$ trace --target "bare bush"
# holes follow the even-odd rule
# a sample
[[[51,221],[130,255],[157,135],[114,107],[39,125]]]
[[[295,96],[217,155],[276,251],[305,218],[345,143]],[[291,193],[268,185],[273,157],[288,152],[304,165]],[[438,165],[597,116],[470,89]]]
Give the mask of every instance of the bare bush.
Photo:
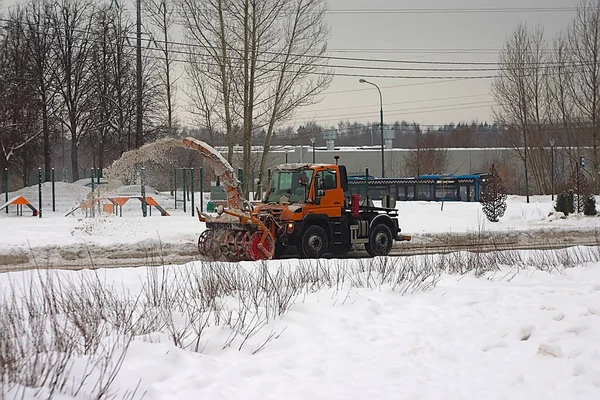
[[[3,327],[3,332],[0,336],[0,381],[2,388],[0,398],[12,398],[31,389],[39,398],[52,398],[60,393],[75,397],[81,393],[94,399],[116,394],[111,386],[121,367],[132,337],[122,334],[111,344],[105,342],[109,335],[120,333],[114,327],[108,329],[109,325],[99,310],[110,311],[110,303],[104,302],[94,303],[95,296],[92,289],[102,289],[94,282],[82,286],[82,292],[71,282],[64,283],[55,279],[49,271],[45,276],[32,274],[26,283],[29,287],[23,292],[11,281],[10,296],[3,298],[0,304],[0,323]],[[83,370],[74,368],[76,360],[83,357],[87,360]],[[91,386],[92,389],[83,390],[84,386]]]
[[[221,348],[233,348],[255,354],[282,335],[286,329],[271,325],[272,321],[283,317],[298,300],[323,290],[332,290],[332,301],[346,303],[351,291],[388,289],[402,295],[434,289],[443,274],[471,274],[491,278],[504,267],[518,270],[532,268],[550,272],[562,272],[564,268],[600,260],[599,246],[551,250],[482,252],[477,247],[483,238],[476,237],[470,249],[426,256],[382,257],[354,260],[301,260],[296,264],[265,262],[244,267],[238,264],[220,263],[201,263],[178,267],[148,267],[140,288],[132,293],[128,289],[111,286],[94,271],[71,275],[39,270],[24,274],[25,280],[10,279],[9,286],[0,302],[0,324],[3,328],[0,338],[0,399],[33,389],[48,399],[59,394],[97,398],[116,395],[111,386],[120,369],[131,340],[170,340],[176,347],[195,352],[203,352],[215,335],[222,340]],[[126,392],[121,396],[133,398],[137,393]]]

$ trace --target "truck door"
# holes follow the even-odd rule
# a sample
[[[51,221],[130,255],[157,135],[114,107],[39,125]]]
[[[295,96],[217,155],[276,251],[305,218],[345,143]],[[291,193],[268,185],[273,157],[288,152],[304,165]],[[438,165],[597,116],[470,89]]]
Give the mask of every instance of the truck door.
[[[343,206],[344,199],[342,190],[339,183],[339,175],[335,169],[323,169],[318,171],[314,180],[314,189],[319,207],[315,209],[315,213],[321,213],[326,214],[331,217],[337,217],[341,216],[341,210]]]

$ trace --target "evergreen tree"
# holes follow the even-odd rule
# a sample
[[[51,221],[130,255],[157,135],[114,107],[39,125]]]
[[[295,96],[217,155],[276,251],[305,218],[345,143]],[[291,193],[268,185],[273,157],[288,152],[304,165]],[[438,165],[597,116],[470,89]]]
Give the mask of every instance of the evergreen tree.
[[[592,195],[588,195],[586,198],[584,208],[584,215],[589,216],[596,216],[597,214],[595,197]]]
[[[507,196],[505,188],[499,175],[494,165],[492,164],[490,174],[486,179],[483,185],[480,200],[485,214],[489,221],[496,222],[504,215],[507,207],[506,200]]]
[[[584,175],[582,170],[577,165],[571,177],[571,183],[572,189],[574,196],[573,200],[574,208],[574,212],[578,213],[582,213],[584,210],[587,197],[588,197],[589,191],[588,192],[589,186],[587,180]]]
[[[566,216],[574,212],[574,195],[572,190],[568,190],[558,194],[556,202],[555,209],[558,212],[562,212]]]

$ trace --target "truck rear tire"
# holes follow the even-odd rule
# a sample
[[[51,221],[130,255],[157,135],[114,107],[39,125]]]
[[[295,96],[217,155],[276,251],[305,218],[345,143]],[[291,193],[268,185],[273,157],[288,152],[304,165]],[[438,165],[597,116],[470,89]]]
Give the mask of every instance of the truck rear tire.
[[[321,258],[327,250],[327,235],[324,229],[317,225],[312,225],[303,233],[301,242],[298,247],[298,251],[301,258]]]
[[[380,256],[387,256],[391,250],[393,242],[392,234],[390,230],[385,224],[379,224],[374,227],[369,235],[369,243],[365,243],[365,248],[371,257]]]

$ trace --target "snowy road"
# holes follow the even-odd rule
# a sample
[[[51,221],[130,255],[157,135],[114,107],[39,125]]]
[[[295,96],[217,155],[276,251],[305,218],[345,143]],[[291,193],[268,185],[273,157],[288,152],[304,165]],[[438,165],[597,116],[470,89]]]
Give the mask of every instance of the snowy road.
[[[131,267],[182,264],[199,260],[196,243],[190,240],[175,242],[144,241],[137,242],[97,244],[99,243],[78,243],[63,245],[49,245],[28,249],[22,248],[0,249],[0,272],[24,270],[35,268],[79,269],[94,268]],[[574,246],[600,246],[600,238],[595,231],[545,230],[538,230],[507,232],[488,232],[480,234],[434,234],[416,237],[413,241],[396,243],[390,255],[395,256],[446,253],[458,251],[475,251],[480,252],[541,249],[559,249]],[[367,253],[359,248],[350,252],[347,257],[352,258],[367,258]],[[286,257],[295,258],[293,254]]]
[[[75,184],[57,183],[57,212],[51,212],[50,193],[45,193],[46,211],[43,218],[14,216],[14,209],[7,213],[0,213],[0,271],[40,268],[59,268],[80,269],[94,267],[108,267],[180,264],[198,260],[197,238],[206,227],[197,219],[179,208],[174,210],[172,195],[157,193],[152,194],[171,214],[167,218],[156,214],[144,218],[140,216],[139,204],[128,202],[122,216],[104,215],[88,218],[81,212],[65,217],[66,212],[89,192],[89,187]],[[398,207],[402,233],[414,237],[411,242],[396,243],[391,255],[409,255],[439,253],[461,250],[484,251],[514,249],[557,248],[573,245],[598,245],[600,241],[600,217],[588,217],[573,215],[563,219],[553,214],[553,205],[549,196],[533,196],[530,203],[520,196],[509,196],[506,215],[497,223],[487,222],[478,203],[446,203],[442,211],[441,204],[434,202],[399,202]],[[12,194],[35,198],[38,188],[31,187]],[[366,257],[366,252],[358,251],[348,255],[352,257]],[[137,188],[127,187],[119,192],[133,194]]]

